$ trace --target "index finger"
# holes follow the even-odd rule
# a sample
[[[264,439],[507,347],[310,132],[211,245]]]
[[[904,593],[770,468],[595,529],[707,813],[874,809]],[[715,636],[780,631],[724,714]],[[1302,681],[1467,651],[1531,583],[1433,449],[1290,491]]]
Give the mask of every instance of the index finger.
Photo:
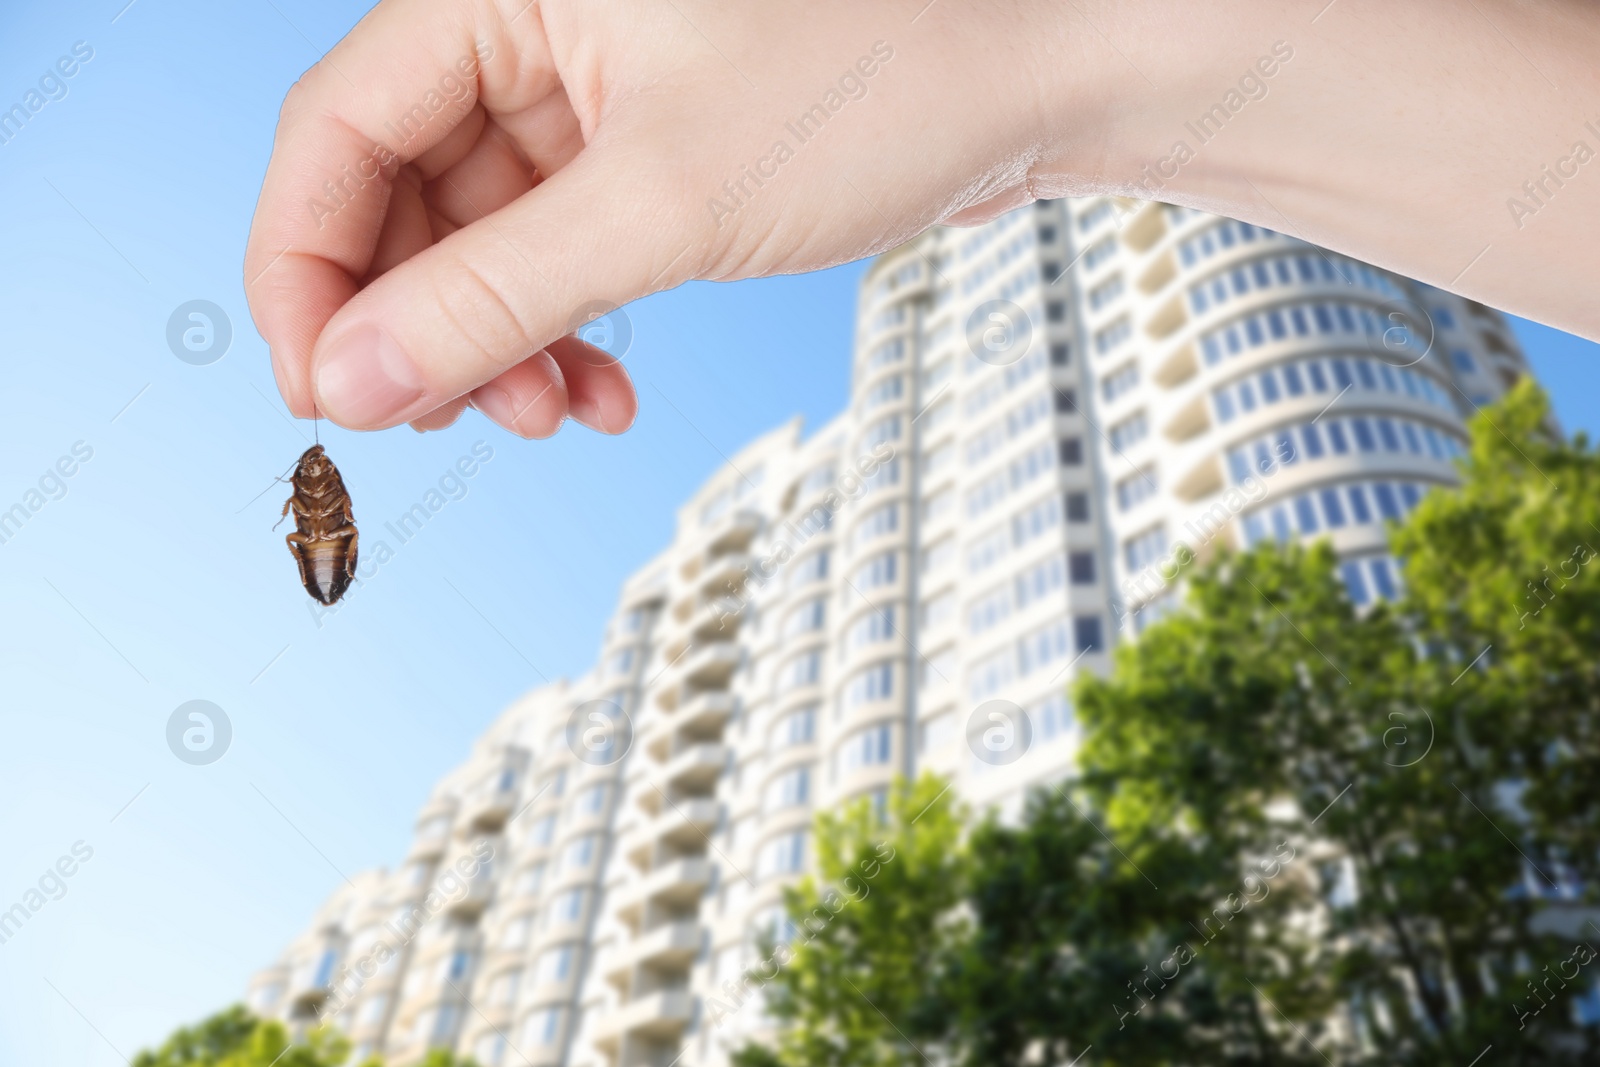
[[[523,40],[512,48],[510,27],[490,3],[389,0],[371,11],[347,36],[292,87],[286,99],[246,249],[245,264],[246,294],[256,326],[270,348],[277,382],[291,411],[302,418],[313,414],[309,363],[315,342],[334,313],[356,294],[374,256],[398,168],[443,142],[481,100],[499,110],[521,110],[538,102],[558,84],[548,50]],[[504,76],[489,77],[485,67],[498,54],[513,57]]]

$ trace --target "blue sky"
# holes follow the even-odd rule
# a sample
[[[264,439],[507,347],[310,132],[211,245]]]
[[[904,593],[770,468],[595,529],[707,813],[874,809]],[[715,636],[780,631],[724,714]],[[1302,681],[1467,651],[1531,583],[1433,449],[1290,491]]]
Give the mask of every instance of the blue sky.
[[[481,439],[495,450],[455,499],[319,629],[275,523],[284,491],[260,493],[306,446],[310,428],[288,420],[244,304],[239,264],[279,105],[286,87],[360,16],[364,5],[346,2],[111,0],[0,9],[0,108],[20,99],[80,40],[94,53],[0,153],[4,248],[0,261],[6,416],[0,427],[0,511],[21,500],[74,445],[93,454],[0,550],[0,842],[0,911],[18,901],[80,840],[93,855],[0,951],[0,1062],[108,1065],[239,996],[250,972],[271,960],[341,876],[398,859],[425,793],[508,701],[528,686],[587,668],[622,579],[666,543],[676,506],[737,446],[799,412],[814,426],[844,405],[857,265],[805,277],[684,288],[629,307],[635,337],[627,359],[641,391],[641,417],[629,435],[608,439],[572,425],[550,442],[519,442],[472,415],[446,433],[353,435],[324,425],[322,439],[345,472],[364,531],[400,516]],[[1597,428],[1595,345],[1522,323],[1518,327],[1568,429]],[[164,338],[173,309],[196,298],[218,303],[232,320],[233,344],[221,361],[198,367],[175,359]],[[171,712],[194,698],[222,706],[235,732],[227,755],[209,767],[184,765],[165,746]]]

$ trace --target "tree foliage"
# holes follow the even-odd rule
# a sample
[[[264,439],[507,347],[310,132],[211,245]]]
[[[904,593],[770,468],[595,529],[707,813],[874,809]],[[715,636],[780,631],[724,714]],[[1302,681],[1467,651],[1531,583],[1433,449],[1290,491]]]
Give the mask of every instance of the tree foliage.
[[[258,1019],[241,1005],[235,1005],[194,1025],[177,1029],[157,1050],[137,1053],[130,1067],[316,1067],[357,1067],[350,1059],[350,1042],[330,1026],[320,1026],[306,1032],[301,1039],[295,1040],[280,1021]],[[449,1050],[430,1050],[421,1067],[477,1067],[472,1059],[457,1059]],[[383,1061],[376,1055],[361,1061],[360,1067],[382,1067]]]
[[[1074,696],[1083,735],[1079,777],[1035,793],[1019,821],[990,817],[965,834],[955,815],[933,827],[888,826],[892,845],[919,829],[919,846],[945,854],[943,866],[905,866],[893,890],[914,899],[900,907],[878,895],[870,915],[892,933],[839,925],[809,941],[768,985],[777,1022],[792,1028],[769,1049],[746,1048],[742,1067],[915,1063],[925,1054],[969,1067],[1072,1062],[1091,1048],[1095,1065],[1413,1065],[1472,1062],[1490,1047],[1498,1064],[1578,1064],[1596,1056],[1600,928],[1582,925],[1600,876],[1600,750],[1596,744],[1600,578],[1584,569],[1600,542],[1600,459],[1583,438],[1568,444],[1551,432],[1544,397],[1527,384],[1475,419],[1461,488],[1434,491],[1390,537],[1407,582],[1401,599],[1360,609],[1351,604],[1330,547],[1268,544],[1219,558],[1192,578],[1182,607],[1118,649],[1110,676],[1079,681]],[[818,834],[824,871],[840,869],[861,840]],[[804,892],[789,900],[796,921],[813,899]]]

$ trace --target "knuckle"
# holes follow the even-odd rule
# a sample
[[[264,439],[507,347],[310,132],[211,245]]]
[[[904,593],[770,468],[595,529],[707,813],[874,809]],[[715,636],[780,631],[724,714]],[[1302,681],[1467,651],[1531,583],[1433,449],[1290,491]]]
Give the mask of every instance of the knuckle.
[[[454,255],[437,274],[435,291],[441,310],[459,336],[477,351],[486,364],[496,369],[503,369],[522,360],[538,346],[529,329],[515,309],[518,302],[519,281],[497,270],[486,270],[469,260]]]

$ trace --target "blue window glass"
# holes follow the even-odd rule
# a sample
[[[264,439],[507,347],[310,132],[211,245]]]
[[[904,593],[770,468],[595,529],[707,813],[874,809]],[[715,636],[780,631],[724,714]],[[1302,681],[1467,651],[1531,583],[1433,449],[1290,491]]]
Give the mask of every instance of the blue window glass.
[[[1260,373],[1259,380],[1263,399],[1263,403],[1275,403],[1282,397],[1275,377],[1269,369]]]
[[[1244,517],[1243,526],[1246,548],[1251,547],[1266,538],[1266,529],[1264,521],[1259,514],[1253,513]]]
[[[1248,460],[1245,453],[1242,449],[1229,450],[1228,461],[1231,474],[1235,483],[1239,483],[1250,477],[1251,473]]]
[[[1396,520],[1400,517],[1400,512],[1392,486],[1388,483],[1380,482],[1373,485],[1373,491],[1380,515],[1385,519]]]
[[[1405,392],[1414,398],[1419,397],[1419,387],[1416,374],[1408,369],[1400,369],[1399,374],[1400,380]]]
[[[1265,337],[1259,316],[1253,316],[1244,322],[1249,341],[1251,347],[1258,346],[1264,342]]]
[[[1287,329],[1281,311],[1275,309],[1268,312],[1267,317],[1269,332],[1274,339],[1283,339],[1287,334]]]
[[[1203,312],[1207,309],[1208,303],[1203,288],[1197,287],[1191,291],[1190,297],[1192,310],[1197,314]]]
[[[1304,393],[1304,385],[1299,366],[1292,364],[1283,366],[1282,371],[1287,391],[1290,396],[1298,396]]]
[[[1210,297],[1214,303],[1220,305],[1226,303],[1229,298],[1229,294],[1225,277],[1218,277],[1210,284]]]
[[[1307,336],[1309,329],[1304,307],[1296,307],[1291,309],[1290,315],[1295,334],[1298,336]]]
[[[1364,389],[1375,390],[1379,387],[1369,361],[1362,359],[1352,360],[1358,380]]]
[[[1333,332],[1333,321],[1328,306],[1323,304],[1317,304],[1312,308],[1318,331],[1322,333]]]
[[[1217,389],[1213,395],[1213,399],[1216,412],[1219,421],[1225,423],[1231,420],[1235,414],[1234,404],[1229,391],[1225,389]]]
[[[1379,558],[1371,561],[1371,572],[1373,583],[1379,597],[1389,600],[1394,599],[1397,591],[1392,576],[1388,559]]]
[[[1463,350],[1454,350],[1451,354],[1452,360],[1457,370],[1464,373],[1471,373],[1475,371],[1475,364],[1470,354]]]
[[[1350,508],[1354,521],[1360,524],[1370,523],[1372,518],[1363,488],[1357,484],[1347,487],[1347,495]]]
[[[1254,451],[1257,470],[1263,474],[1269,473],[1275,469],[1275,463],[1264,442],[1257,442],[1254,446]]]
[[[1320,458],[1324,453],[1324,448],[1318,427],[1312,424],[1308,424],[1302,427],[1301,432],[1306,452],[1309,458]]]
[[[1292,277],[1290,269],[1286,260],[1280,258],[1274,261],[1274,270],[1279,282],[1284,284],[1288,284],[1292,281]]]
[[[1452,314],[1449,309],[1441,307],[1433,309],[1433,318],[1438,325],[1445,328],[1454,328],[1455,322]]]
[[[1338,492],[1333,489],[1324,489],[1319,493],[1324,513],[1329,529],[1343,527],[1346,523],[1345,515]]]
[[[1245,271],[1241,268],[1237,268],[1230,274],[1233,291],[1236,295],[1246,293],[1249,288],[1249,284]]]
[[[1286,509],[1280,505],[1274,508],[1272,515],[1272,523],[1275,537],[1280,543],[1288,540],[1292,533]]]
[[[1377,422],[1378,434],[1385,450],[1395,452],[1400,451],[1400,442],[1393,422],[1387,418],[1379,418]]]
[[[1362,418],[1350,419],[1357,446],[1362,452],[1371,452],[1375,450],[1376,444],[1370,427],[1366,419]]]
[[[1333,359],[1331,365],[1335,384],[1341,391],[1354,385],[1346,360],[1341,359]]]
[[[1433,428],[1424,426],[1423,431],[1429,453],[1436,459],[1443,459],[1444,455],[1439,436]]]
[[[1324,280],[1333,282],[1336,278],[1336,273],[1331,262],[1325,256],[1314,262]]]
[[[1180,247],[1179,252],[1181,263],[1186,266],[1192,265],[1194,261],[1194,251],[1191,243],[1187,242]]]
[[[1289,431],[1285,430],[1279,433],[1275,445],[1276,453],[1285,466],[1290,465],[1297,461],[1298,455]]]
[[[1296,262],[1300,278],[1305,281],[1311,281],[1315,280],[1315,271],[1309,256],[1298,256]]]
[[[1309,496],[1301,495],[1294,500],[1295,511],[1300,530],[1305,533],[1314,533],[1318,531],[1319,525],[1314,504]]]
[[[1378,369],[1383,379],[1385,387],[1389,392],[1394,393],[1398,392],[1399,388],[1395,378],[1393,368],[1386,364],[1380,364]]]
[[[1317,362],[1307,363],[1307,370],[1314,391],[1319,393],[1328,391],[1328,385],[1321,364]]]
[[[1243,222],[1237,223],[1240,239],[1245,242],[1250,242],[1256,239],[1257,235],[1257,230],[1253,225]]]
[[[1263,262],[1258,261],[1252,265],[1251,275],[1256,287],[1261,288],[1269,287],[1272,283],[1267,267]]]
[[[1229,354],[1238,354],[1241,350],[1241,344],[1237,326],[1231,326],[1226,330],[1225,337],[1227,350]]]
[[[1223,248],[1231,247],[1235,242],[1235,236],[1231,224],[1225,223],[1218,228],[1217,235]]]
[[[1408,450],[1413,453],[1420,454],[1422,450],[1419,436],[1414,425],[1408,422],[1401,422],[1399,425]]]
[[[1253,411],[1257,405],[1253,384],[1247,380],[1238,384],[1238,396],[1241,409],[1246,412]]]
[[[1359,331],[1349,305],[1337,304],[1334,309],[1337,315],[1338,321],[1345,331],[1353,333]]]
[[[1348,452],[1349,448],[1343,426],[1340,422],[1330,422],[1327,427],[1327,432],[1332,450],[1338,454],[1344,454]]]
[[[1221,358],[1221,350],[1214,334],[1207,334],[1201,338],[1201,346],[1205,363],[1209,366],[1218,363]]]
[[[1340,571],[1350,599],[1354,605],[1361,606],[1367,603],[1370,599],[1365,581],[1358,563],[1348,562],[1341,566]]]
[[[1412,483],[1400,483],[1399,488],[1401,499],[1407,511],[1415,508],[1420,501],[1420,493],[1416,485]]]

